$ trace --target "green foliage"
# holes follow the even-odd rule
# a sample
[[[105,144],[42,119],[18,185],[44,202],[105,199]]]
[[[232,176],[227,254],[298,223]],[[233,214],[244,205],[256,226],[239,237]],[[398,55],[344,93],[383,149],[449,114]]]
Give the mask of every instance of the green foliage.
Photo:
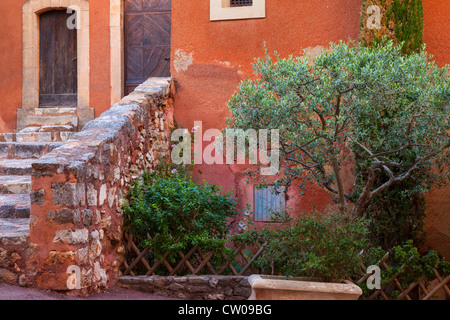
[[[394,19],[396,35],[399,42],[402,43],[402,52],[405,53],[419,52],[423,44],[423,7],[422,0],[394,0],[393,5],[387,15],[388,20]]]
[[[150,247],[154,257],[160,259],[166,251],[173,250],[166,259],[173,262],[177,257],[176,251],[187,251],[194,246],[198,246],[205,250],[225,250],[225,243],[231,227],[228,220],[236,216],[236,202],[231,193],[222,196],[220,187],[206,183],[196,184],[191,178],[180,174],[164,171],[160,173],[145,173],[141,181],[137,181],[132,184],[129,201],[124,207],[124,213],[126,224],[126,230],[130,232],[141,247]]]
[[[423,244],[425,235],[424,227],[425,209],[425,199],[421,194],[417,193],[410,195],[407,193],[412,189],[411,182],[405,182],[394,186],[379,196],[374,198],[365,211],[365,215],[370,222],[369,229],[369,238],[372,246],[380,246],[386,250],[402,244],[411,239],[417,245]]]
[[[325,281],[334,281],[347,278],[357,273],[362,256],[358,253],[367,246],[367,227],[365,222],[359,219],[349,223],[338,214],[326,215],[315,213],[292,221],[287,225],[274,230],[264,229],[260,235],[268,242],[261,256],[256,260],[256,264],[264,271],[291,277],[307,277]]]
[[[385,294],[387,294],[390,298],[397,299],[399,292],[398,287],[394,282],[395,279],[404,289],[408,288],[413,282],[417,282],[420,279],[424,280],[425,287],[429,284],[429,281],[435,278],[434,270],[444,276],[450,274],[450,264],[435,251],[431,250],[421,253],[418,248],[414,245],[412,240],[408,240],[401,245],[395,246],[387,251],[379,247],[370,247],[364,250],[362,258],[364,266],[376,265],[384,258],[388,251],[390,256],[384,260],[386,268],[380,265],[381,277],[381,285]],[[374,290],[370,290],[362,283],[361,287],[363,291],[363,297],[367,297],[373,294]]]
[[[392,266],[387,270],[382,272],[382,283],[386,284],[391,282],[394,277],[397,277],[402,286],[407,287],[413,282],[424,276],[425,280],[433,278],[435,269],[444,274],[450,274],[450,264],[441,258],[436,251],[430,250],[424,254],[420,254],[419,250],[414,246],[412,241],[408,241],[403,245],[394,247],[392,250],[389,263]]]
[[[422,183],[418,186],[419,192],[424,192],[432,186],[441,186],[447,184],[450,176],[448,171],[450,138],[450,79],[447,68],[439,69],[434,62],[430,62],[425,51],[407,56],[401,55],[401,48],[388,41],[383,45],[368,48],[361,45],[332,44],[331,52],[321,54],[311,61],[305,57],[273,58],[266,53],[265,59],[256,59],[254,66],[256,78],[243,81],[228,104],[232,117],[227,121],[230,127],[242,129],[278,129],[280,134],[282,177],[275,184],[290,186],[294,181],[304,191],[311,181],[325,188],[340,206],[341,210],[347,213],[348,201],[355,204],[351,217],[361,216],[371,200],[394,185],[423,175]],[[354,186],[344,185],[341,169],[355,154],[359,158]],[[352,194],[345,193],[349,188],[353,190]]]

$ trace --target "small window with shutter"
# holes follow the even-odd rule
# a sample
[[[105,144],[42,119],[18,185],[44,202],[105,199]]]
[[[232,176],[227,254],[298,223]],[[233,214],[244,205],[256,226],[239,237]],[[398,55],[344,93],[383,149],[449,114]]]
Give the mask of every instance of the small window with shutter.
[[[253,0],[230,0],[230,7],[235,7],[252,6],[253,4]]]
[[[284,187],[278,187],[275,191],[275,187],[271,186],[272,187],[260,188],[255,187],[254,192],[254,203],[255,221],[260,222],[272,222],[273,215],[277,213],[281,213],[285,211],[286,207],[286,192]]]
[[[265,18],[265,0],[210,0],[210,21],[226,20],[249,19],[261,18]]]

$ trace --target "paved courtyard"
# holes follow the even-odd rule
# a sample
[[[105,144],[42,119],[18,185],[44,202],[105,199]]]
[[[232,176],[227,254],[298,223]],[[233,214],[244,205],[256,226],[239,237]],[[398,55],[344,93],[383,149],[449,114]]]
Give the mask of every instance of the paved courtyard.
[[[174,300],[176,299],[146,293],[117,288],[108,289],[107,291],[87,297],[72,297],[54,292],[44,290],[30,289],[14,286],[0,284],[0,300]]]

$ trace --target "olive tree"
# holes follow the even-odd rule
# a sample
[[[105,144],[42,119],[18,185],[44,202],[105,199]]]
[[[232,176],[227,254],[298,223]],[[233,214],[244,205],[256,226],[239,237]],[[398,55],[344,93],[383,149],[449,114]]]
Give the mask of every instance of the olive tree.
[[[231,116],[228,120],[228,127],[244,129],[279,129],[281,164],[283,169],[276,183],[290,186],[295,180],[303,190],[311,180],[328,191],[338,204],[341,211],[351,218],[361,216],[372,199],[395,184],[421,176],[420,188],[424,191],[433,186],[440,186],[448,182],[448,173],[450,137],[449,115],[450,95],[450,81],[448,67],[439,68],[429,58],[423,48],[420,53],[403,56],[400,51],[401,47],[389,42],[373,48],[368,48],[358,44],[331,44],[331,49],[310,60],[306,55],[298,58],[271,57],[267,52],[265,58],[255,59],[254,68],[255,76],[243,81],[228,104]],[[349,163],[349,159],[357,160],[354,183],[350,186],[344,184],[343,167]],[[259,168],[250,173],[257,176]]]

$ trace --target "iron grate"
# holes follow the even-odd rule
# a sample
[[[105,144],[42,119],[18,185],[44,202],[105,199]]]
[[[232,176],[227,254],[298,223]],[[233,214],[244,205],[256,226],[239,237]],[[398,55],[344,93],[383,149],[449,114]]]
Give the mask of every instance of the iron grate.
[[[230,6],[233,7],[251,6],[253,5],[253,0],[230,0]]]

